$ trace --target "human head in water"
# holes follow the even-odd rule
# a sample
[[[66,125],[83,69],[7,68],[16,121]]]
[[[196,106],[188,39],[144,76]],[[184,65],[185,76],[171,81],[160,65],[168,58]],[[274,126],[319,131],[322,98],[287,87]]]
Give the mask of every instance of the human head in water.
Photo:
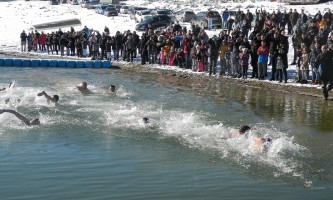
[[[110,85],[109,90],[111,92],[115,92],[115,86],[114,85]]]
[[[239,134],[242,135],[244,134],[251,129],[248,125],[242,125],[239,129]]]
[[[145,117],[143,119],[144,124],[145,123],[149,123],[149,118]]]

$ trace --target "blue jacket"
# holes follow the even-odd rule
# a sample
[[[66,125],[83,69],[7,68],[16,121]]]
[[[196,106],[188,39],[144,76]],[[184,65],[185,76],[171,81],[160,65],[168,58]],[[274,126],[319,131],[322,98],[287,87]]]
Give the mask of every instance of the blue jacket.
[[[228,19],[230,14],[229,15],[229,11],[224,11],[222,14],[223,20],[227,20]]]

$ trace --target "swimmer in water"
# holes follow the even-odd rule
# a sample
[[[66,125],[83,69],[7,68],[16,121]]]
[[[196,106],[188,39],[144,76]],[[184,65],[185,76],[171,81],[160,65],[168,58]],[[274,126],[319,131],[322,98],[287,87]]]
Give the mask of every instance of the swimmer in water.
[[[233,137],[242,136],[240,135],[245,135],[247,138],[248,132],[249,131],[252,129],[247,125],[242,125],[238,130],[234,130],[232,134]]]
[[[50,96],[44,91],[41,92],[36,95],[39,96],[45,96],[45,97],[47,100],[48,105],[50,102],[55,103],[55,105],[57,105],[59,100],[59,96],[57,95],[53,95],[53,97]]]
[[[0,91],[5,91],[7,88],[1,88]],[[13,82],[9,84],[8,88],[11,88],[11,87],[13,83]]]
[[[23,122],[27,125],[40,125],[40,120],[37,118],[30,120],[28,119],[24,116],[17,112],[13,110],[7,109],[0,109],[0,114],[6,113],[4,112],[10,113],[14,115]]]
[[[262,137],[260,136],[256,136],[252,139],[254,139],[254,143],[253,147],[258,150],[259,150],[264,153],[268,151],[268,149],[272,143],[273,141],[271,136],[267,134]]]
[[[146,123],[144,124],[149,123],[149,118],[145,117],[143,119],[143,123]]]
[[[115,91],[115,86],[114,85],[110,85],[109,90],[109,92],[114,93]]]
[[[82,82],[80,86],[76,86],[79,91],[84,92],[90,92],[88,88],[87,87],[87,82]]]

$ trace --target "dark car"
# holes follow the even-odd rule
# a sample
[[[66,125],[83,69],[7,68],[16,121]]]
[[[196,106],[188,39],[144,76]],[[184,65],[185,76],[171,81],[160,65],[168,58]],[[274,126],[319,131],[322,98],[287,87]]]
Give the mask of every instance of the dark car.
[[[172,23],[172,19],[167,15],[155,15],[150,17],[149,17],[145,19],[141,22],[136,25],[135,29],[137,30],[141,30],[143,31],[147,29],[149,23],[151,25],[153,29],[156,29],[162,27],[166,28],[166,27]]]
[[[152,16],[157,15],[166,15],[170,17],[172,22],[175,21],[174,14],[172,10],[168,9],[160,9],[156,10],[152,10],[151,13]]]
[[[50,0],[49,3],[51,5],[59,5],[58,0]]]
[[[208,14],[209,12],[211,13],[212,23],[212,27],[219,28],[221,28],[222,24],[222,19],[220,14],[216,11],[206,11],[202,12],[198,12],[195,17],[192,21],[193,24],[197,25],[202,28],[207,29],[208,27],[208,18],[209,18]]]
[[[118,12],[116,8],[114,6],[111,6],[107,7],[104,11],[104,15],[108,17],[111,16],[118,16]]]

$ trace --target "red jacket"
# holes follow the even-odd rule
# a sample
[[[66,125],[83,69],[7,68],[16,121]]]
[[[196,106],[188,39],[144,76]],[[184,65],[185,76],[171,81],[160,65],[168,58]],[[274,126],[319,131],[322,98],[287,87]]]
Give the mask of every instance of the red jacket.
[[[47,35],[43,33],[41,35],[40,33],[39,40],[41,45],[46,45],[46,39]]]

